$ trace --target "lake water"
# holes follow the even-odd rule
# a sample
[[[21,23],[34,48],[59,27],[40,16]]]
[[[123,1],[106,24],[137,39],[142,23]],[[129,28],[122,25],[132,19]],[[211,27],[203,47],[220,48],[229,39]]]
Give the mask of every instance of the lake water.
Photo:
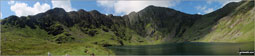
[[[254,49],[254,42],[244,43],[207,43],[194,42],[190,43],[173,43],[157,45],[151,45],[133,46],[114,46],[106,47],[112,50],[117,54],[115,55],[238,55],[239,47],[242,51],[243,50],[249,51],[247,50],[253,51]]]

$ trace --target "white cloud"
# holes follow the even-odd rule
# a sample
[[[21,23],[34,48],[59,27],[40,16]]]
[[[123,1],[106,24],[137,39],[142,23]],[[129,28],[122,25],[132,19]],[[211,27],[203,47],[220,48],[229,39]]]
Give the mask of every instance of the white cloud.
[[[207,4],[210,4],[214,2],[217,2],[223,5],[220,6],[222,7],[231,2],[240,2],[242,0],[206,0]],[[214,9],[212,8],[207,8],[207,6],[205,5],[203,6],[199,6],[195,7],[196,9],[202,11],[204,13],[209,13],[214,11]]]
[[[101,6],[103,6],[111,8],[115,5],[113,4],[117,2],[115,1],[107,1],[101,0],[103,1],[99,0],[101,1],[95,1]]]
[[[37,2],[32,6],[28,6],[28,5],[27,3],[19,2],[12,0],[11,0],[7,2],[9,3],[7,4],[11,5],[11,9],[10,7],[11,11],[12,11],[18,16],[23,16],[34,15],[39,13],[44,12],[50,9],[51,9],[50,5],[46,3],[42,4],[41,4],[38,2]],[[58,0],[54,0],[54,1],[52,0],[51,3],[52,1],[53,8],[58,7],[58,8],[62,8],[68,12],[71,11],[76,10],[71,7],[71,5],[70,0],[64,0],[66,1],[60,0],[62,1]]]
[[[201,14],[199,11],[197,14]]]
[[[117,2],[112,0],[108,1],[101,0],[99,1],[95,1],[99,4],[96,5],[104,7],[104,10],[106,13],[111,12],[112,12],[112,11],[114,7],[114,3]]]
[[[212,8],[207,8],[207,6],[196,6],[195,8],[198,10],[202,11],[204,13],[209,13],[214,11],[214,9]],[[202,14],[200,12],[197,14]]]
[[[52,0],[51,3],[52,1],[53,8],[59,7],[57,8],[63,8],[65,11],[70,12],[68,11],[72,11],[76,10],[71,7],[71,3],[70,0],[63,0],[65,1],[61,0]]]
[[[123,0],[119,0],[105,1],[99,0],[97,1],[98,5],[99,5],[103,7],[106,7],[106,9],[113,9],[116,15],[117,14],[127,14],[133,11],[134,11],[136,12],[141,10],[146,7],[150,5],[165,7],[171,7],[176,5],[179,1],[177,0],[166,0],[158,1],[154,0],[148,1],[141,0],[135,1]]]
[[[212,8],[207,8],[209,9],[203,11],[206,13],[209,13],[214,11],[214,9]]]
[[[231,2],[240,2],[242,0],[207,0],[207,4],[211,4],[213,2],[218,2],[222,4],[222,7]]]
[[[204,6],[198,6],[194,8],[196,8],[196,9],[200,10],[204,10],[208,7]]]
[[[26,3],[16,2],[12,4],[11,7],[11,11],[12,11],[18,16],[23,16],[34,15],[38,13],[44,12],[50,9],[50,5],[46,4],[47,3],[41,4],[38,2],[36,2],[33,6],[33,7],[28,6]]]
[[[9,2],[8,0],[8,4],[10,4],[10,5],[15,3],[15,1],[14,0],[10,0]]]

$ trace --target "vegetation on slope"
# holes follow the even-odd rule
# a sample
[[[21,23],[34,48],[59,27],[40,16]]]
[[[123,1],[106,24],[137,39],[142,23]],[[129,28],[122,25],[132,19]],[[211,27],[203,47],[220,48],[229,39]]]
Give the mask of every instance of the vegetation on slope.
[[[254,28],[254,2],[243,2],[243,4],[238,7],[234,9],[233,13],[230,14],[220,19],[215,26],[212,26],[212,31],[204,37],[201,39],[197,41],[208,42],[250,42],[254,41],[254,31],[255,33]]]

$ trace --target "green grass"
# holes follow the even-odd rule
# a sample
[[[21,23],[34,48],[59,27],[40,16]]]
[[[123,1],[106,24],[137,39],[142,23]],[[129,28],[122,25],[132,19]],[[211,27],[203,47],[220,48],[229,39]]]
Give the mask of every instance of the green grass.
[[[128,35],[126,36],[131,36],[132,40],[127,40],[121,39],[114,34],[115,33],[111,31],[107,32],[103,31],[101,28],[89,29],[92,30],[96,30],[97,32],[98,33],[94,36],[91,36],[82,32],[76,27],[75,26],[70,28],[64,27],[66,29],[63,31],[65,32],[58,35],[55,37],[60,36],[64,36],[64,34],[65,33],[70,33],[75,39],[76,40],[67,42],[59,44],[58,44],[51,39],[55,36],[51,35],[50,35],[45,31],[43,30],[38,28],[34,29],[28,28],[30,27],[20,28],[11,26],[3,25],[1,27],[1,47],[2,55],[47,55],[49,51],[52,55],[63,55],[67,54],[72,55],[88,55],[92,54],[99,55],[114,55],[114,53],[110,50],[102,46],[106,45],[104,44],[117,45],[122,45],[118,42],[121,41],[126,45],[145,45],[154,44],[161,41],[159,41],[151,42],[144,38],[136,34],[130,29],[126,28],[127,32],[124,32]],[[137,42],[139,41],[145,41],[143,42]]]
[[[112,55],[114,54],[112,51],[105,48],[100,45],[93,44],[93,42],[98,42],[103,40],[107,40],[104,42],[101,43],[112,43],[115,41],[111,41],[107,39],[109,39],[111,35],[103,34],[99,34],[94,37],[90,37],[86,38],[87,40],[88,41],[83,40],[85,41],[79,43],[77,42],[72,42],[68,43],[58,44],[49,40],[49,38],[53,37],[52,35],[48,35],[46,31],[43,30],[38,28],[36,29],[30,29],[29,27],[23,28],[17,28],[4,25],[1,25],[1,46],[2,55],[47,55],[48,51],[49,52],[53,55],[63,55],[67,54],[74,55],[88,55],[93,53],[97,55],[108,55],[108,54]],[[104,36],[107,38],[103,38],[99,36]],[[87,54],[86,52],[85,54],[85,50],[88,50]],[[6,27],[8,28],[5,28]]]
[[[2,33],[1,31],[1,48],[2,54],[6,55],[7,54],[23,54],[21,55],[28,54],[41,54],[45,52],[48,52],[46,51],[52,49],[52,47],[48,47],[47,45],[53,45],[55,44],[43,39],[46,39],[51,36],[46,34],[48,33],[44,31],[39,29],[22,28],[17,28],[11,27],[5,28],[3,28],[8,26],[2,25],[1,25],[2,28],[1,29]],[[35,51],[36,50],[38,51]]]

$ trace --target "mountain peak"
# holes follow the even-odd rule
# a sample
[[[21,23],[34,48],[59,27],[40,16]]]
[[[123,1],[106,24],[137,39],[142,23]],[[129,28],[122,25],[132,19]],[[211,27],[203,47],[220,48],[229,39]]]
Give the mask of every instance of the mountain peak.
[[[86,11],[82,9],[81,9],[77,11],[80,12],[88,12]]]
[[[59,14],[66,13],[66,11],[62,8],[53,8],[55,9],[51,9],[46,12],[47,13],[52,14],[50,13]]]
[[[171,12],[169,11],[174,12],[178,12],[178,11],[170,8],[157,6],[151,5],[150,5],[146,7],[137,13],[142,13],[146,12],[144,13],[153,12]]]
[[[146,7],[152,8],[157,6],[151,5],[150,5]]]
[[[92,10],[91,12],[90,10],[90,13],[95,14],[102,14],[100,12],[96,10]]]
[[[149,9],[154,9],[159,8],[163,8],[165,7],[160,7],[152,5],[150,5],[146,7],[142,10]]]

